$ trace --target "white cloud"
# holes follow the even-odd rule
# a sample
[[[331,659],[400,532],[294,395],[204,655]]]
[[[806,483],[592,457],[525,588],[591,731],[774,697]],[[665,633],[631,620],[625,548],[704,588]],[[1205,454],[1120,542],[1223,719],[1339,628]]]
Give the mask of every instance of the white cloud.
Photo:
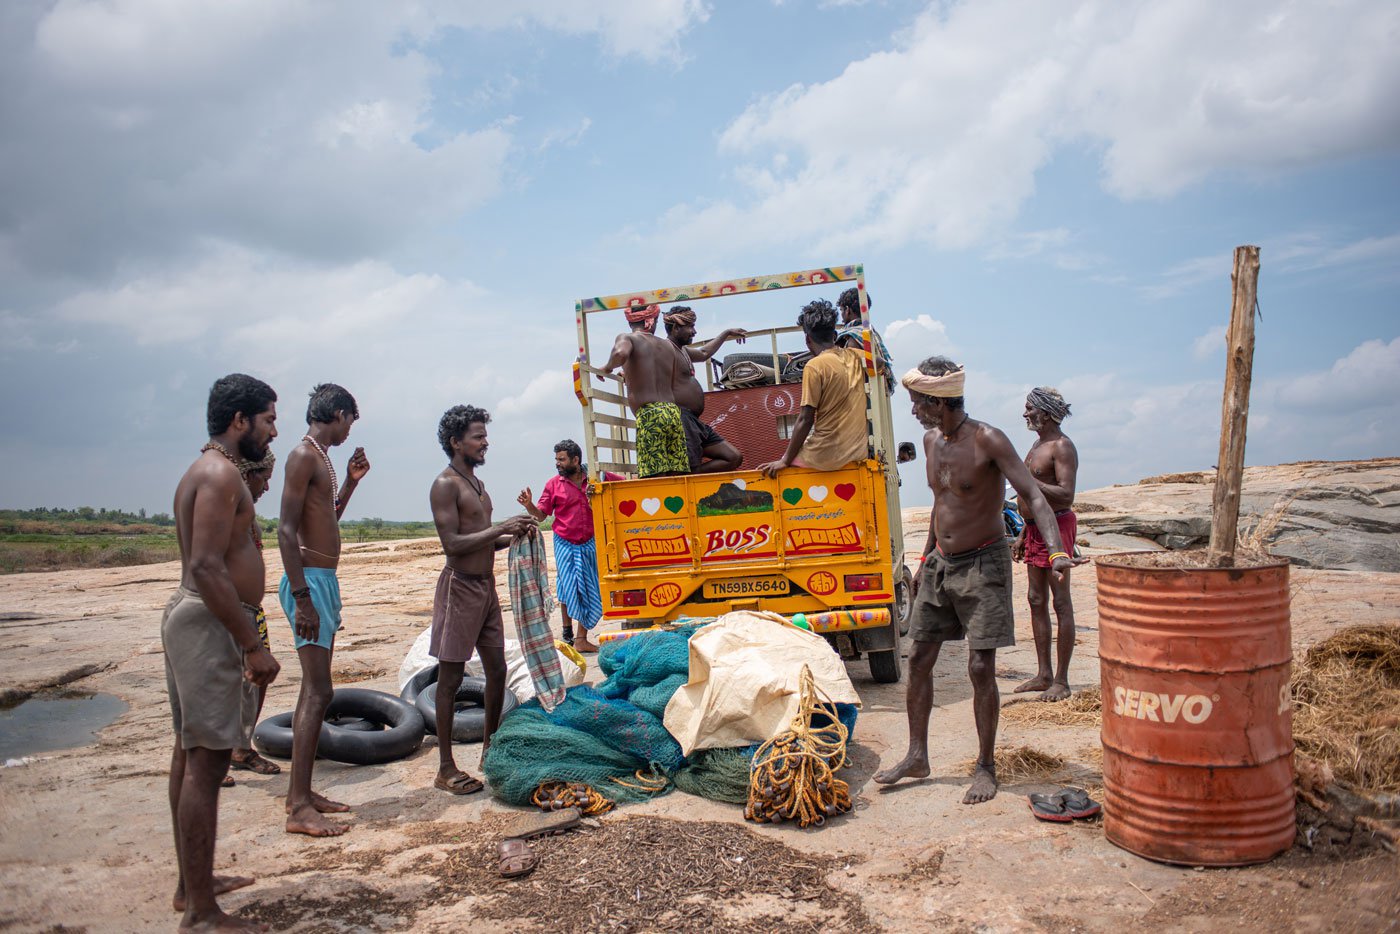
[[[51,3],[6,4],[0,10],[0,108],[6,123],[0,156],[0,269],[34,276],[97,281],[156,262],[180,261],[187,245],[209,237],[336,263],[386,255],[489,201],[506,183],[515,139],[508,120],[469,127],[440,122],[435,110],[433,42],[449,31],[540,29],[598,37],[609,55],[676,60],[680,35],[709,14],[700,0],[622,0],[593,4],[532,0],[506,4],[415,3],[250,0],[239,4],[180,3],[169,0],[61,0]]]
[[[751,197],[676,206],[660,222],[679,249],[739,252],[776,242],[798,242],[822,253],[921,241],[945,248],[965,247],[1008,225],[1035,187],[1035,175],[1062,146],[1102,148],[1105,188],[1123,198],[1165,197],[1218,171],[1277,172],[1400,144],[1400,111],[1391,103],[1400,87],[1400,58],[1392,53],[1400,26],[1400,8],[1384,0],[1349,0],[1327,5],[1256,0],[1225,5],[1193,0],[1169,4],[1086,0],[1070,5],[1008,0],[932,5],[889,48],[852,63],[830,81],[789,86],[752,104],[721,133],[720,150],[743,161],[734,176],[749,187]],[[791,158],[786,169],[772,163],[773,151]]]
[[[949,339],[945,323],[926,314],[920,314],[916,317],[895,320],[886,327],[882,334],[898,368],[902,371],[933,355],[952,355],[957,353],[958,347]]]
[[[1225,324],[1212,327],[1193,341],[1192,348],[1193,357],[1198,360],[1206,360],[1223,352],[1225,344],[1225,339],[1228,328]]]

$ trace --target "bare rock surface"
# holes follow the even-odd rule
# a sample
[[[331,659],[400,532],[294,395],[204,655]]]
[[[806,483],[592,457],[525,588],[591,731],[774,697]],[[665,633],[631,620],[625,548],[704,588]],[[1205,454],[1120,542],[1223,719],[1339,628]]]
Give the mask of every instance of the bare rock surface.
[[[1260,537],[1268,550],[1300,567],[1400,573],[1400,458],[1383,458],[1365,461],[1311,462],[1245,468],[1241,503],[1240,533],[1243,538]],[[1215,472],[1205,471],[1147,478],[1137,483],[1080,492],[1075,502],[1081,543],[1097,549],[1121,550],[1198,547],[1209,541]]]

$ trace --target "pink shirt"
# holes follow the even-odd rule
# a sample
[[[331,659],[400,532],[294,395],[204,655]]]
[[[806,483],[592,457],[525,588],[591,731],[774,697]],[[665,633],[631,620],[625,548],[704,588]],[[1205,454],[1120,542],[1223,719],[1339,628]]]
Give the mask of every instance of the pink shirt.
[[[581,486],[561,476],[556,475],[547,481],[537,503],[537,507],[545,516],[554,515],[553,532],[573,544],[584,544],[594,537],[593,517],[587,495]],[[604,471],[601,479],[611,481],[624,479],[621,475]]]

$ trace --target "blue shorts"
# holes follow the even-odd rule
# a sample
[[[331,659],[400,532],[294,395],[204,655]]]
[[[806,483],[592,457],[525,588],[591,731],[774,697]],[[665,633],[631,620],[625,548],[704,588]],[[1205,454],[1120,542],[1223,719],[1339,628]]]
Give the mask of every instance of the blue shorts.
[[[284,574],[279,585],[279,600],[284,613],[291,624],[296,649],[309,645],[315,645],[330,650],[341,623],[342,603],[336,570],[327,568],[306,567],[304,571],[305,584],[310,590],[311,601],[320,618],[320,628],[316,640],[303,640],[297,632],[295,601],[291,593],[291,587],[288,577]]]

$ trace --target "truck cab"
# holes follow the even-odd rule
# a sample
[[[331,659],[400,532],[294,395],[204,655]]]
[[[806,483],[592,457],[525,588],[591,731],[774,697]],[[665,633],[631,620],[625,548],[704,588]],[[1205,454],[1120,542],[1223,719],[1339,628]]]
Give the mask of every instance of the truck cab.
[[[748,609],[780,613],[835,641],[844,635],[849,652],[866,654],[874,681],[891,684],[901,677],[900,637],[908,626],[913,581],[903,561],[903,535],[886,372],[874,350],[862,265],[849,265],[580,299],[575,306],[580,355],[574,366],[575,391],[583,410],[585,449],[595,477],[607,470],[630,478],[591,485],[604,618],[632,629]],[[589,363],[589,324],[606,314],[610,335],[625,328],[620,312],[636,304],[698,304],[708,298],[799,288],[841,288],[856,285],[861,305],[860,335],[866,368],[865,393],[868,433],[866,457],[831,472],[793,466],[768,479],[755,467],[782,457],[801,403],[801,329],[791,326],[747,328],[749,346],[767,344],[766,351],[730,354],[705,369],[705,420],[743,453],[743,462],[734,471],[637,478],[635,422],[626,406],[623,379]],[[812,297],[795,295],[791,314]]]

